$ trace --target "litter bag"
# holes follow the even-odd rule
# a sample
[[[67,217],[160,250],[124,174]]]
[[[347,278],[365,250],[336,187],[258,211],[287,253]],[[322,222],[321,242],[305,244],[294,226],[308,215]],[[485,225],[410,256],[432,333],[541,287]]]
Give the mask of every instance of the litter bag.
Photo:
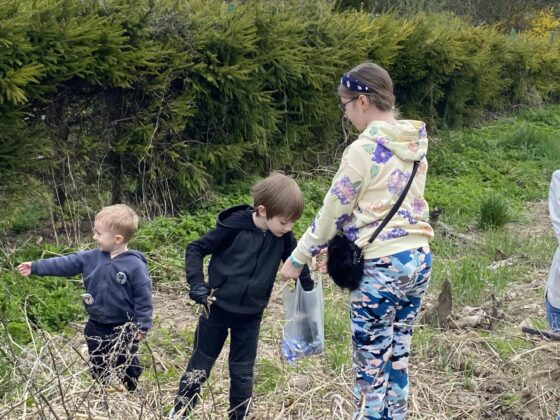
[[[324,348],[324,321],[323,292],[321,280],[316,281],[313,290],[309,291],[304,291],[298,279],[294,290],[290,290],[290,287],[285,287],[282,293],[283,302],[285,314],[285,322],[282,341],[282,353],[284,357],[289,363],[294,362],[304,357],[322,353]]]

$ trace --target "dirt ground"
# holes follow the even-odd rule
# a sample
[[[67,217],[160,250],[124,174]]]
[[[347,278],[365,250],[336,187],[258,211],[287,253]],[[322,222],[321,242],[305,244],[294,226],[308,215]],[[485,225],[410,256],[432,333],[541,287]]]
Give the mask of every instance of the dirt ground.
[[[416,339],[410,362],[410,378],[409,419],[555,419],[560,413],[560,344],[521,332],[522,325],[533,325],[544,317],[543,296],[547,270],[542,267],[511,283],[499,299],[486,299],[475,307],[453,307],[447,327],[428,326],[421,318],[415,333]],[[20,397],[0,406],[0,419],[39,418],[38,412],[49,414],[43,418],[67,418],[108,419],[163,419],[171,406],[181,373],[192,351],[192,338],[200,309],[188,299],[184,282],[157,284],[154,291],[154,327],[147,342],[140,350],[147,369],[140,382],[141,391],[135,395],[102,393],[89,380],[81,322],[74,325],[76,335],[69,337],[49,337],[49,350],[30,348],[19,361],[23,379],[31,383],[30,374],[50,390],[51,400],[31,406],[26,402],[36,390],[26,386]],[[334,371],[327,361],[335,349],[327,347],[326,354],[289,367],[279,352],[283,315],[280,287],[275,287],[262,327],[251,419],[342,419],[351,417],[353,406],[351,393],[352,373],[350,364]],[[202,402],[196,409],[193,418],[210,419],[224,418],[228,405],[227,345],[214,368]],[[540,236],[551,232],[545,201],[532,204],[526,215],[528,224],[513,224],[508,227],[513,234]],[[330,299],[336,299],[345,323],[344,294],[335,293],[325,277],[324,288],[331,288]],[[425,302],[424,313],[437,305],[437,294],[431,291]],[[346,335],[340,338],[350,352],[350,340]]]
[[[512,282],[498,302],[486,301],[478,307],[455,308],[450,318],[459,319],[482,313],[479,324],[436,329],[429,346],[413,352],[411,359],[411,388],[409,412],[412,419],[539,419],[556,418],[560,413],[560,344],[521,332],[522,325],[531,325],[534,319],[545,317],[543,296],[547,270],[540,268],[531,273],[532,281]],[[280,386],[284,393],[282,397],[276,392],[266,397],[272,401],[262,401],[257,397],[254,408],[259,414],[254,418],[300,418],[306,412],[305,418],[341,418],[349,416],[351,408],[350,395],[352,372],[349,368],[341,372],[330,372],[335,376],[318,391],[309,395],[315,406],[321,401],[329,410],[312,410],[316,414],[303,410],[286,410],[286,403],[295,399],[289,392],[297,392],[297,388],[288,390]],[[154,296],[155,312],[160,328],[194,329],[196,318],[188,301],[185,287],[175,285],[168,290],[158,289]],[[532,204],[525,216],[529,224],[512,224],[507,228],[519,235],[542,235],[552,232],[545,201]],[[282,306],[279,288],[275,288],[264,323],[277,324],[271,334],[281,332]],[[259,359],[281,357],[275,340],[262,340]],[[221,386],[227,390],[227,348],[217,364],[224,375]],[[488,329],[493,307],[499,305],[499,319],[492,323],[492,329]],[[427,300],[427,307],[435,305],[437,296],[431,294]],[[314,371],[301,376],[308,382]],[[307,386],[319,385],[312,381]],[[420,321],[419,329],[425,328]]]

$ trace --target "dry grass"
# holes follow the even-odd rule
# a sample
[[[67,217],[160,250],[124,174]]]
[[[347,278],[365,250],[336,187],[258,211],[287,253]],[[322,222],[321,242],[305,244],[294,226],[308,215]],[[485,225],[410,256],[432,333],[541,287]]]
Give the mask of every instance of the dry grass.
[[[509,285],[500,303],[503,316],[491,323],[462,329],[440,329],[420,323],[416,329],[410,365],[410,384],[409,419],[552,419],[560,414],[560,343],[548,341],[521,333],[523,323],[543,323],[543,289],[547,272],[536,267],[528,276],[529,281],[519,280]],[[108,393],[90,378],[83,338],[77,327],[75,336],[68,338],[39,333],[30,346],[21,349],[16,343],[0,344],[0,357],[5,357],[13,368],[8,379],[11,389],[0,402],[0,418],[13,419],[164,419],[172,404],[182,371],[192,351],[192,336],[197,320],[197,308],[188,302],[182,281],[160,286],[154,295],[155,323],[146,343],[141,345],[140,355],[146,369],[140,380],[139,391],[133,395],[126,392]],[[324,280],[327,317],[326,332],[326,353],[300,362],[292,366],[283,361],[280,351],[280,341],[283,315],[279,291],[275,291],[263,322],[256,370],[255,397],[251,406],[251,417],[257,419],[350,419],[353,408],[351,389],[350,343],[346,297]],[[209,419],[224,418],[228,410],[227,345],[215,366],[192,418]],[[427,307],[435,300],[435,289],[427,298]],[[453,316],[460,317],[463,308],[454,308]],[[334,353],[341,349],[347,351],[336,359]],[[480,302],[480,308],[488,307],[489,302]]]
[[[501,321],[498,331],[484,333],[478,330],[439,330],[419,324],[411,364],[411,389],[409,411],[411,419],[536,419],[553,418],[557,415],[560,391],[556,385],[560,379],[560,344],[521,334],[517,322]],[[97,419],[164,419],[173,401],[181,370],[191,350],[183,341],[180,351],[174,350],[177,330],[162,319],[148,341],[149,349],[144,345],[142,358],[148,373],[141,378],[140,391],[134,394],[123,392],[107,392],[90,378],[86,354],[79,335],[68,339],[43,333],[35,337],[34,344],[22,349],[11,343],[18,357],[13,359],[9,346],[1,350],[13,363],[12,378],[13,388],[0,407],[0,418],[14,419],[31,418],[58,419],[78,418]],[[279,296],[275,296],[265,320],[257,367],[257,387],[274,376],[270,391],[257,393],[251,407],[252,417],[260,419],[331,419],[350,418],[352,411],[351,387],[352,375],[349,365],[343,365],[338,372],[330,368],[326,355],[309,359],[302,365],[289,366],[282,360],[277,337],[281,327],[278,303]],[[206,419],[225,418],[228,404],[227,348],[217,362],[193,417]],[[159,292],[156,302],[165,303],[179,311],[181,296]],[[344,296],[328,293],[333,305],[338,306],[344,303]],[[166,318],[171,320],[179,314],[168,313]],[[166,375],[175,369],[176,377]]]

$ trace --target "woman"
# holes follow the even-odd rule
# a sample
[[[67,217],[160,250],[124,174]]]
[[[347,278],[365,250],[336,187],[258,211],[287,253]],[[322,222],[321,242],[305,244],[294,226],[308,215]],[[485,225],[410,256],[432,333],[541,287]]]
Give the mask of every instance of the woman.
[[[422,121],[398,120],[395,113],[392,79],[384,69],[374,63],[362,63],[343,76],[338,90],[344,115],[361,133],[344,152],[340,166],[318,214],[281,270],[282,278],[297,278],[303,265],[327,246],[328,241],[340,231],[362,248],[365,260],[363,276],[358,288],[349,294],[353,349],[353,366],[355,377],[353,391],[356,401],[355,419],[401,419],[406,416],[408,393],[408,359],[413,328],[431,273],[431,254],[428,243],[433,237],[433,231],[428,222],[429,210],[424,195],[427,167],[426,155],[428,143],[425,125]],[[421,161],[417,173],[401,207],[373,242],[367,241],[398,199],[411,175],[414,161]]]

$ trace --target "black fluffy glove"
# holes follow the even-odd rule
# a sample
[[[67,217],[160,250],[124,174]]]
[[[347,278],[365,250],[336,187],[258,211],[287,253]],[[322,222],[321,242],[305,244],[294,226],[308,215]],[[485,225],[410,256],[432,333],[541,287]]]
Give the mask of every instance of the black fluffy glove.
[[[197,303],[206,305],[208,298],[210,290],[206,284],[202,283],[198,283],[190,286],[189,297]]]

